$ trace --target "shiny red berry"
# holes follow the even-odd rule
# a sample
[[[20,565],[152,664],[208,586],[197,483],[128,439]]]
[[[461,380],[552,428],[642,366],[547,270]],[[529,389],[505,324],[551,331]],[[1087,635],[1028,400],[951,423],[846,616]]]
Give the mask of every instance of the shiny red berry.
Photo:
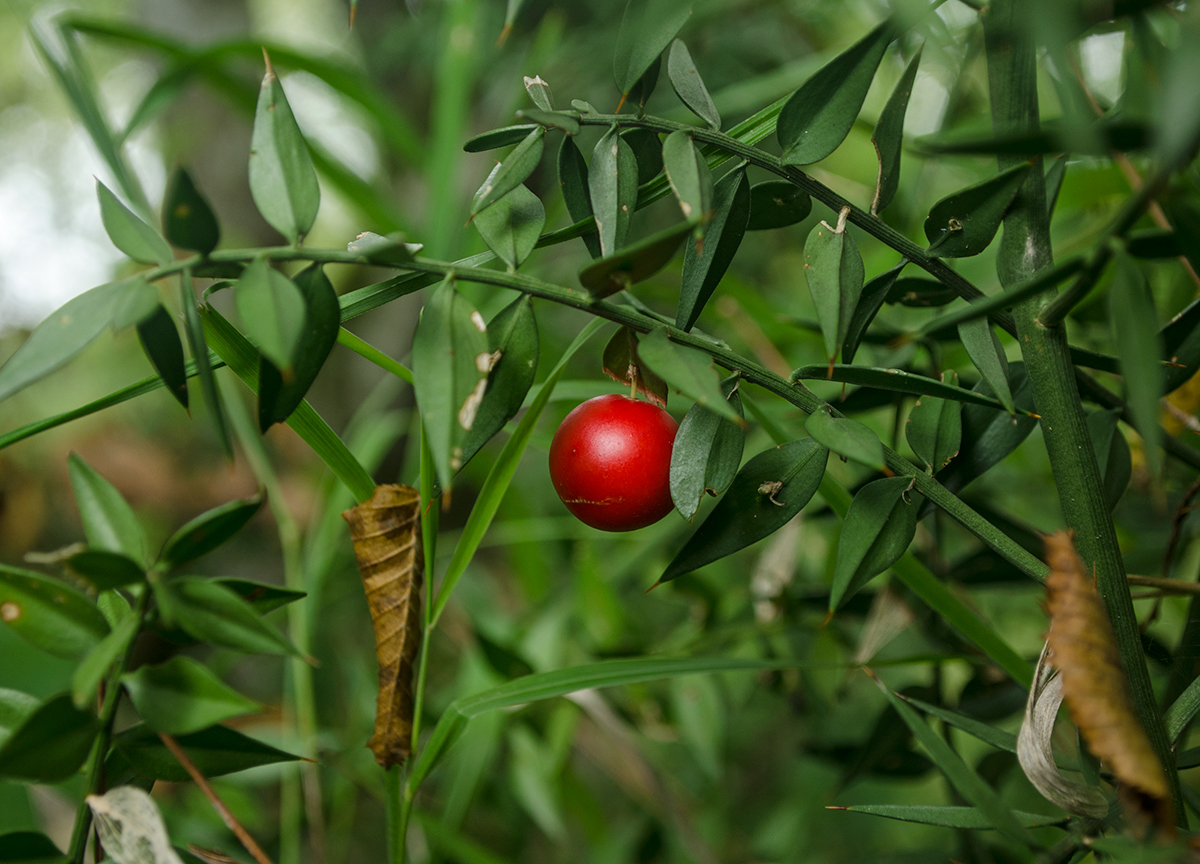
[[[657,522],[673,509],[669,480],[672,447],[679,424],[664,410],[652,404],[620,395],[605,395],[585,401],[570,412],[556,432],[550,448],[549,465],[553,486],[570,512],[586,524],[604,531],[631,531]]]

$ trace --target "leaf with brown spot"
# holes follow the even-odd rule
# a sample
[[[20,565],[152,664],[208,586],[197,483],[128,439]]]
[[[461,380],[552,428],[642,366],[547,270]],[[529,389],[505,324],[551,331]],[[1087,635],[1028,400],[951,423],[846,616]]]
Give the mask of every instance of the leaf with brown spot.
[[[401,763],[410,756],[414,708],[413,671],[421,640],[421,592],[424,563],[419,526],[420,498],[418,491],[408,486],[391,484],[377,486],[371,499],[342,513],[349,525],[375,631],[379,669],[379,689],[374,733],[368,744],[379,764],[386,769]]]
[[[1076,553],[1069,533],[1058,532],[1045,538],[1047,557],[1051,572],[1046,582],[1051,628],[1047,638],[1052,662],[1061,674],[1063,692],[1070,714],[1094,755],[1106,762],[1119,782],[1122,803],[1132,824],[1151,822],[1166,836],[1174,836],[1175,830],[1170,794],[1163,768],[1136,713],[1110,622],[1092,579]]]

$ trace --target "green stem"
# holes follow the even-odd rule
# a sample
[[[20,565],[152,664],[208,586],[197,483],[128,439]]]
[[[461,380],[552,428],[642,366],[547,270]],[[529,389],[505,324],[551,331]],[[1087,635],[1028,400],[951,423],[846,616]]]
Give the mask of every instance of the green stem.
[[[1075,544],[1086,567],[1096,573],[1097,586],[1108,611],[1139,717],[1164,767],[1174,764],[1169,742],[1156,704],[1114,527],[1104,498],[1101,477],[1087,427],[1063,326],[1044,327],[1038,317],[1056,295],[1051,289],[1013,307],[1019,343],[1023,354],[1064,516],[1075,533]],[[1037,92],[1036,48],[1027,22],[1037,14],[1030,0],[994,0],[983,17],[994,128],[999,135],[1039,128]],[[1006,217],[998,259],[1000,282],[1008,286],[1032,277],[1052,263],[1044,178],[1038,160]],[[1176,771],[1166,770],[1178,820],[1186,828],[1186,817]],[[1000,157],[1001,170],[1023,160],[1019,157]]]
[[[413,377],[411,371],[395,360],[345,328],[341,326],[338,333],[338,342],[374,364],[409,383],[413,384]]]

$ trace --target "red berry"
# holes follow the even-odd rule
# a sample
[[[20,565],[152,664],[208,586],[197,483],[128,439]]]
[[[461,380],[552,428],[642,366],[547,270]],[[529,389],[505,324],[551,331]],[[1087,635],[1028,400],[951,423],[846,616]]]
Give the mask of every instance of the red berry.
[[[556,432],[550,448],[549,465],[553,485],[568,510],[586,524],[604,531],[631,531],[657,522],[673,509],[669,480],[672,447],[679,424],[664,410],[652,404],[620,395],[605,395],[585,401],[570,412]]]

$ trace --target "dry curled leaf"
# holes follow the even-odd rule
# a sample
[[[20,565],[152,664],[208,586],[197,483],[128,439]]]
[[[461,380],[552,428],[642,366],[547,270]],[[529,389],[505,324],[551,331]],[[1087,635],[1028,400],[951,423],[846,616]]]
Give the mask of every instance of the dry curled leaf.
[[[410,756],[414,706],[413,671],[421,640],[421,592],[424,564],[419,525],[420,497],[417,490],[404,485],[382,485],[377,487],[371,499],[342,514],[348,523],[375,630],[377,659],[379,666],[379,689],[374,733],[368,744],[379,764],[386,769],[401,763]]]
[[[1063,693],[1071,716],[1092,752],[1107,764],[1118,780],[1122,802],[1132,823],[1150,821],[1166,836],[1174,835],[1172,804],[1164,770],[1136,714],[1111,625],[1090,574],[1085,569],[1074,548],[1070,535],[1062,531],[1046,538],[1047,562],[1052,570],[1047,580],[1047,606],[1052,621],[1047,643],[1051,654],[1050,661],[1060,672]]]

